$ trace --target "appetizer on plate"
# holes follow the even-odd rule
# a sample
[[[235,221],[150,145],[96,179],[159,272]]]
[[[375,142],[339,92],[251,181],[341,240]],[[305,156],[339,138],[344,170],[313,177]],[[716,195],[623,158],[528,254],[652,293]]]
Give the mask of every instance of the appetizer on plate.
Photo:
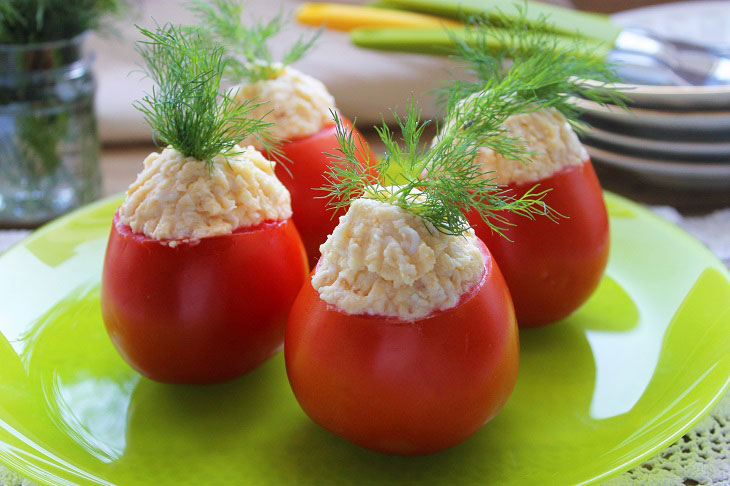
[[[103,268],[101,294],[102,315],[110,338],[127,362],[142,374],[157,381],[177,383],[209,383],[232,379],[258,366],[282,346],[287,314],[308,272],[304,249],[293,220],[289,193],[274,173],[274,164],[251,146],[241,147],[235,143],[247,137],[255,137],[266,146],[268,123],[250,116],[255,105],[241,104],[219,92],[224,63],[222,47],[210,48],[200,37],[170,25],[151,31],[141,29],[146,39],[137,45],[156,88],[137,104],[154,132],[155,139],[167,146],[159,153],[151,153],[114,217]]]
[[[361,446],[386,453],[406,455],[430,454],[462,442],[498,413],[508,399],[515,382],[518,363],[518,337],[512,302],[500,271],[486,246],[477,238],[462,213],[473,209],[499,231],[488,217],[495,209],[533,216],[545,210],[539,194],[516,199],[501,196],[500,189],[484,180],[474,162],[476,143],[514,152],[520,151],[512,140],[503,140],[497,124],[513,112],[510,104],[501,104],[491,117],[481,117],[494,99],[484,98],[461,112],[460,123],[452,125],[434,146],[424,149],[419,144],[424,125],[412,103],[406,116],[399,120],[405,146],[399,146],[387,126],[378,129],[387,153],[375,166],[383,184],[373,184],[366,164],[359,161],[355,137],[342,120],[336,120],[341,153],[336,166],[328,173],[329,189],[334,207],[349,208],[321,248],[321,258],[297,298],[286,327],[285,354],[288,377],[295,395],[305,412],[319,425]]]
[[[571,49],[546,29],[530,30],[523,27],[524,16],[515,20],[503,19],[504,30],[497,31],[488,25],[478,22],[472,25],[474,44],[459,43],[456,56],[469,66],[473,81],[456,83],[456,89],[450,84],[445,89],[458,92],[465,102],[484,95],[484,85],[509,78],[514,88],[508,99],[521,105],[520,112],[510,117],[501,125],[506,137],[518,137],[529,154],[526,161],[517,161],[488,147],[481,147],[475,160],[487,177],[497,184],[508,188],[516,198],[528,193],[536,186],[547,193],[544,200],[559,217],[517,222],[513,215],[504,213],[505,237],[492,231],[474,211],[467,216],[478,236],[486,243],[503,272],[513,299],[519,325],[525,327],[545,325],[567,317],[590,297],[602,277],[609,255],[609,234],[608,219],[600,185],[588,155],[573,129],[577,112],[572,97],[581,96],[599,102],[620,102],[620,96],[607,85],[615,78],[604,61],[585,52],[578,41]],[[502,44],[514,47],[492,54],[487,47],[494,36],[509,37]],[[511,64],[504,62],[508,56]]]
[[[248,27],[243,24],[244,6],[240,0],[215,0],[209,4],[198,2],[193,6],[202,26],[216,39],[228,46],[230,63],[227,78],[236,85],[233,89],[233,97],[241,103],[253,102],[258,103],[253,112],[255,116],[274,123],[272,134],[280,141],[271,157],[280,157],[291,163],[277,165],[276,174],[290,192],[294,220],[299,230],[309,258],[310,266],[314,266],[319,255],[319,247],[333,230],[337,222],[327,210],[326,203],[316,189],[325,184],[324,175],[331,162],[328,154],[336,151],[337,143],[332,112],[336,112],[335,100],[320,81],[291,67],[315,43],[318,33],[306,40],[300,38],[279,62],[275,61],[267,46],[268,40],[284,28],[287,20],[280,14],[267,23]],[[375,160],[373,155],[355,128],[353,130],[364,160]],[[250,143],[259,148],[255,139],[248,139],[244,144]],[[350,127],[351,122],[338,115]]]
[[[533,327],[552,323],[570,315],[592,295],[603,274],[609,255],[609,234],[608,219],[600,185],[587,153],[564,116],[552,107],[533,112],[512,116],[503,125],[510,136],[520,136],[525,142],[527,148],[534,153],[529,164],[523,165],[507,159],[484,147],[475,162],[488,172],[494,172],[498,184],[505,186],[517,197],[528,192],[537,184],[541,191],[549,190],[544,199],[553,210],[561,215],[556,221],[543,218],[519,223],[510,215],[504,215],[514,225],[505,230],[508,240],[489,229],[477,214],[470,212],[467,217],[477,233],[489,247],[503,271],[514,302],[519,325],[523,327]]]

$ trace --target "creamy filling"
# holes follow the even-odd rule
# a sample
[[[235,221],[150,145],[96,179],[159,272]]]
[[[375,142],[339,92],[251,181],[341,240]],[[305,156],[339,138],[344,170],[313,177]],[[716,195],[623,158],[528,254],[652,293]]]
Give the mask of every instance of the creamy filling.
[[[333,232],[321,247],[321,257],[312,278],[312,285],[324,301],[347,313],[397,317],[402,320],[414,320],[426,317],[436,311],[452,308],[482,277],[484,270],[483,256],[474,232],[470,230],[461,236],[444,235],[421,218],[393,205],[369,199],[360,198],[354,201]]]
[[[234,98],[239,102],[248,101],[261,104],[254,108],[251,117],[262,118],[266,121],[275,123],[270,134],[280,140],[291,140],[312,135],[333,122],[330,111],[335,109],[334,99],[321,82],[290,67],[284,67],[277,77],[248,84],[243,84],[234,88]],[[257,141],[252,138],[242,142],[261,148]]]
[[[234,154],[227,157],[220,155],[214,158],[212,171],[208,169],[202,161],[186,156],[169,146],[160,153],[152,153],[144,160],[144,167],[128,190],[126,197],[119,210],[120,221],[130,227],[132,231],[159,240],[173,240],[168,243],[174,247],[179,239],[197,239],[230,233],[237,228],[254,226],[263,222],[284,220],[292,216],[289,192],[274,174],[274,164],[252,147],[243,149],[237,146],[233,150]]]
[[[550,108],[508,117],[503,125],[509,136],[520,137],[528,150],[534,153],[530,158],[530,163],[525,164],[507,159],[487,147],[480,147],[476,161],[482,168],[488,179],[496,178],[496,183],[501,185],[536,182],[552,175],[567,167],[579,165],[588,160],[588,154],[566,118],[557,110]]]

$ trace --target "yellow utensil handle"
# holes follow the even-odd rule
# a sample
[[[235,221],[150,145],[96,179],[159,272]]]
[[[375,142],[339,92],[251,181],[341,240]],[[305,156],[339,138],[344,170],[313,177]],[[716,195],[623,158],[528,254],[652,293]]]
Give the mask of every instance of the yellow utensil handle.
[[[330,29],[345,31],[363,27],[384,27],[415,28],[449,26],[458,26],[462,23],[440,17],[424,14],[386,9],[330,3],[306,3],[297,10],[296,17],[298,22],[306,25],[319,26],[323,24]]]

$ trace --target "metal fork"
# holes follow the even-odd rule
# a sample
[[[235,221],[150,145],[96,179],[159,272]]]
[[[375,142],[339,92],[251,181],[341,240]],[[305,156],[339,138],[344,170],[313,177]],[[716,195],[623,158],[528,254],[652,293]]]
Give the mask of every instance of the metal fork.
[[[720,85],[730,85],[730,52],[684,41],[671,40],[640,28],[629,27],[624,29],[617,38],[609,58],[620,64],[623,75],[632,76],[631,68],[626,72],[628,66],[638,67],[638,72],[632,74],[638,76],[643,79],[652,75],[645,69],[665,69],[665,80],[662,84],[705,86]]]

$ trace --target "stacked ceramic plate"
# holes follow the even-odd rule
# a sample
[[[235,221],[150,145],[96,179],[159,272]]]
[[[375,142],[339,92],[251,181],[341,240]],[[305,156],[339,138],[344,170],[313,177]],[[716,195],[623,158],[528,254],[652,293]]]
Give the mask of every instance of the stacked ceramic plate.
[[[622,169],[656,185],[688,189],[730,190],[730,85],[712,86],[655,86],[626,84],[621,86],[629,99],[631,107],[628,111],[617,107],[605,107],[586,101],[580,101],[585,111],[584,119],[592,126],[582,137],[595,165]],[[628,11],[616,15],[612,18],[621,25],[643,27],[670,38],[704,43],[730,51],[730,2],[692,2]]]

